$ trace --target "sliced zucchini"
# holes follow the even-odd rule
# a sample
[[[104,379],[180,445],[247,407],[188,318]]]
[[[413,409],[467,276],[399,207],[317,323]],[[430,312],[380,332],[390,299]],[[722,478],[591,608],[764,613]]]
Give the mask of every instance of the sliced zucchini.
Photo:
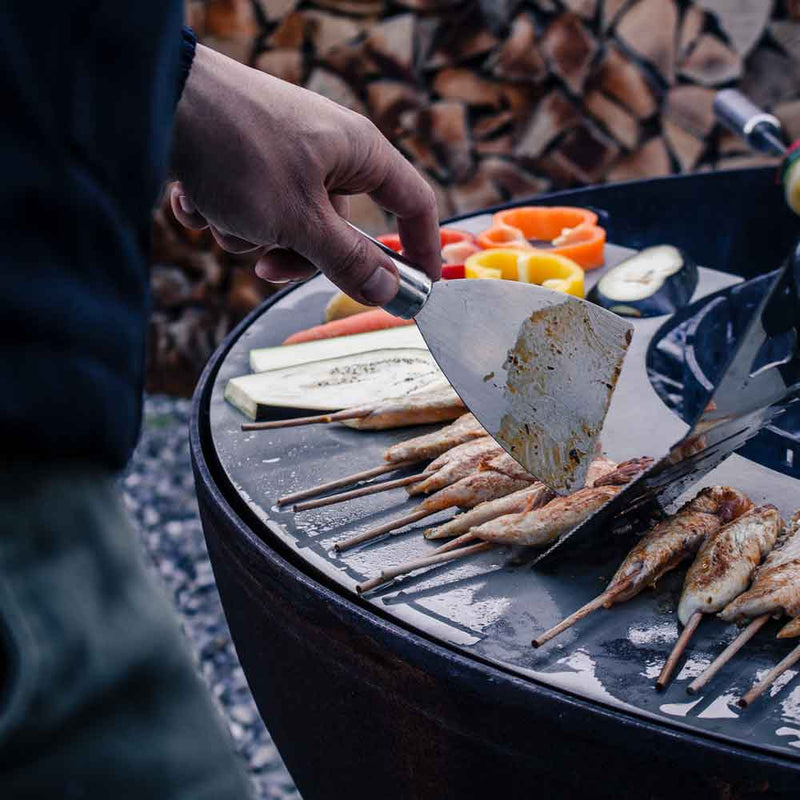
[[[427,349],[423,339],[416,325],[399,327],[295,344],[255,349],[250,351],[250,367],[253,372],[260,372],[317,361],[388,348],[412,348]]]
[[[590,292],[588,299],[623,316],[649,317],[673,313],[689,303],[697,285],[698,271],[696,264],[682,251],[672,245],[661,245],[644,249],[608,271]]]
[[[418,348],[390,348],[342,356],[229,379],[225,391],[225,399],[252,419],[261,419],[268,415],[271,409],[284,408],[313,411],[338,410],[378,402],[386,399],[407,395],[445,379],[428,350]]]

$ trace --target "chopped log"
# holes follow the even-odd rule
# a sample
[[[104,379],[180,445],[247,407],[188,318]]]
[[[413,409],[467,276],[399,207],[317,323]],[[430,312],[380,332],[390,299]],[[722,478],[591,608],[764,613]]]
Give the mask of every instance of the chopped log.
[[[495,205],[502,201],[502,196],[492,180],[485,172],[479,169],[470,179],[462,183],[456,184],[451,188],[450,195],[456,214],[461,214]]]
[[[473,149],[478,156],[490,155],[505,155],[512,151],[514,138],[510,133],[501,135],[497,137],[476,142]]]
[[[575,13],[567,12],[555,18],[548,27],[543,39],[542,48],[549,60],[553,73],[562,79],[577,96],[581,94],[590,72],[591,65],[598,50],[597,40]]]
[[[721,30],[725,33],[734,51],[744,58],[752,50],[763,34],[773,9],[773,0],[695,0],[696,4],[712,13],[716,18]]]
[[[396,143],[399,148],[420,172],[428,171],[442,177],[439,163],[428,141],[419,135],[413,134],[407,134],[398,139]]]
[[[413,109],[419,109],[424,105],[425,99],[423,95],[408,83],[392,80],[377,80],[368,84],[367,91],[367,106],[369,110],[370,117],[385,136],[394,139],[401,131],[402,126],[400,120],[403,113]]]
[[[629,50],[653,65],[665,82],[671,85],[675,79],[675,47],[678,19],[678,11],[674,0],[641,0],[626,11],[616,26],[616,35]]]
[[[264,17],[267,23],[275,23],[282,19],[295,10],[299,0],[256,0],[257,5]]]
[[[728,130],[727,128],[721,127],[717,140],[717,148],[718,152],[721,156],[734,155],[751,155],[752,151],[748,144],[739,135]]]
[[[420,125],[424,135],[426,134],[438,161],[443,165],[451,181],[458,182],[464,180],[471,171],[473,164],[472,160],[470,135],[466,108],[463,103],[448,101],[434,102],[420,114]]]
[[[618,155],[620,150],[616,143],[605,135],[595,126],[588,122],[583,122],[579,126],[568,132],[556,147],[552,155],[553,161],[557,164],[561,163],[566,173],[575,181],[582,183],[594,183],[599,181],[605,171]]]
[[[537,46],[538,35],[535,23],[530,14],[522,13],[516,17],[507,38],[489,60],[487,65],[495,76],[505,80],[537,83],[545,79],[547,75],[547,66]]]
[[[718,160],[715,166],[716,170],[727,170],[746,169],[758,167],[776,167],[780,162],[780,158],[751,153],[749,154],[739,155],[728,157]]]
[[[765,47],[758,47],[748,58],[746,71],[738,88],[757,105],[769,109],[781,102],[795,99],[800,91],[796,62],[776,50]]]
[[[190,302],[193,291],[193,285],[186,273],[178,267],[155,264],[150,270],[150,284],[154,307],[162,309],[171,309],[178,308]]]
[[[414,69],[414,44],[416,28],[416,19],[413,14],[407,13],[392,17],[372,27],[365,41],[365,49],[386,74],[409,78],[413,77]]]
[[[198,37],[202,39],[206,34],[205,24],[206,10],[206,6],[203,0],[187,0],[184,6],[184,11],[186,24],[193,30]]]
[[[305,14],[301,12],[294,12],[285,17],[273,32],[267,41],[268,47],[274,48],[299,49],[303,47],[306,36],[306,29],[307,23]]]
[[[348,83],[334,73],[319,67],[313,70],[306,83],[306,88],[330,99],[350,109],[362,113],[366,112],[364,106]]]
[[[769,31],[772,37],[789,57],[800,58],[800,23],[788,20],[775,20],[769,26]]]
[[[640,128],[638,120],[620,105],[596,89],[585,97],[584,103],[589,112],[601,123],[605,130],[627,149],[632,150],[637,146],[640,136]]]
[[[520,4],[520,0],[478,0],[478,5],[483,16],[493,33],[503,36],[507,31],[510,23]],[[552,0],[536,0],[534,4],[547,14],[554,11]]]
[[[689,172],[693,170],[699,161],[705,149],[705,142],[701,139],[697,138],[680,126],[672,122],[668,119],[664,119],[662,123],[663,134],[670,151],[679,163],[682,172]]]
[[[520,136],[513,153],[519,157],[534,159],[541,155],[557,136],[567,129],[576,125],[580,122],[581,118],[580,112],[561,90],[555,88],[538,104],[531,118],[529,123]]]
[[[384,9],[384,4],[383,0],[314,0],[315,5],[345,15],[350,15],[364,17],[374,17],[380,15]]]
[[[455,65],[465,61],[488,53],[498,45],[498,39],[489,29],[479,7],[470,4],[464,13],[453,17],[443,17],[432,39],[430,48],[424,55],[423,63],[426,69],[433,70]]]
[[[203,40],[204,45],[234,60],[244,64],[249,64],[251,62],[256,42],[256,38],[247,36],[235,36],[231,38],[226,38],[210,35],[206,35]]]
[[[259,306],[269,292],[265,281],[257,277],[252,269],[244,268],[236,268],[231,271],[231,280],[226,303],[227,308],[233,321],[237,322],[242,319],[253,310]]]
[[[772,109],[772,113],[779,119],[784,129],[789,140],[794,141],[800,138],[800,100],[795,100],[784,103],[781,103]]]
[[[597,12],[598,0],[562,0],[565,7],[570,11],[590,22],[594,20]]]
[[[695,5],[690,5],[685,11],[682,19],[678,44],[678,57],[683,58],[688,54],[695,44],[704,30],[706,22],[706,16],[704,12]]]
[[[506,158],[491,156],[480,161],[478,170],[488,176],[497,189],[501,192],[506,200],[532,197],[546,191],[549,187],[549,183],[540,177],[532,175],[521,168],[516,164]]]
[[[217,37],[221,40],[237,39],[243,37],[250,41],[259,34],[260,30],[251,0],[207,0],[205,12],[205,31],[208,36]]]
[[[433,90],[444,99],[461,101],[471,106],[499,108],[504,100],[503,88],[500,84],[482,78],[470,70],[463,68],[455,68],[441,70],[436,76],[432,84]]]
[[[512,126],[515,119],[515,115],[511,110],[506,110],[481,117],[473,124],[472,129],[473,136],[478,140],[483,140],[501,133],[503,130]]]
[[[317,59],[324,60],[328,53],[337,46],[354,39],[363,32],[363,24],[347,18],[324,11],[311,10],[304,12],[306,26],[305,31],[306,37],[311,41]]]
[[[684,77],[706,86],[718,86],[738,78],[742,74],[743,64],[741,56],[726,46],[717,38],[710,34],[702,34],[691,52],[681,65],[680,74]]]
[[[714,90],[696,86],[683,85],[672,88],[667,94],[663,110],[663,116],[697,138],[701,139],[709,135],[715,124],[715,117],[713,109],[713,103],[715,94]]]
[[[328,52],[325,59],[326,65],[342,76],[353,86],[359,86],[364,83],[370,78],[380,76],[380,70],[367,52],[363,41],[340,44]]]
[[[641,120],[648,118],[658,109],[653,91],[639,68],[631,60],[624,56],[615,47],[608,47],[598,70],[598,85],[608,94],[616,99],[624,106],[630,110]]]
[[[654,137],[636,151],[619,159],[613,167],[607,172],[607,180],[612,181],[619,181],[639,179],[669,175],[671,171],[670,157],[662,137]]]
[[[255,58],[254,67],[271,75],[295,84],[302,84],[304,67],[303,56],[299,50],[289,49],[277,49],[262,52]]]
[[[795,20],[800,20],[800,0],[786,0],[785,4],[787,13],[789,17]]]
[[[613,26],[627,7],[631,5],[634,0],[602,0],[602,4],[600,20],[600,30],[605,35]]]

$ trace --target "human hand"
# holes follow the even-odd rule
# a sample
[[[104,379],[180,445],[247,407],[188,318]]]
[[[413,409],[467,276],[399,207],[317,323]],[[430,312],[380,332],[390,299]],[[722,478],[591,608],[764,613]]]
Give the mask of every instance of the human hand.
[[[176,115],[172,161],[173,175],[177,180],[170,192],[171,207],[180,223],[197,230],[209,227],[217,242],[229,252],[260,251],[255,271],[263,279],[280,282],[303,279],[320,269],[347,294],[366,304],[383,305],[397,293],[398,279],[390,258],[347,225],[347,194],[366,193],[383,208],[395,214],[405,255],[435,280],[440,276],[441,261],[436,204],[432,190],[368,119],[318,95],[238,63],[199,45]]]

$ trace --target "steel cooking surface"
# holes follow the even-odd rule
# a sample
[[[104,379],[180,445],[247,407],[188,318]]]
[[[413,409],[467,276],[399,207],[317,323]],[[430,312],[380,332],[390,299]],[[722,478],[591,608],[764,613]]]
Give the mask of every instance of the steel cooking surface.
[[[538,651],[529,646],[531,639],[602,591],[631,542],[626,539],[572,558],[546,571],[533,571],[525,562],[532,554],[506,547],[430,570],[367,596],[369,602],[425,633],[521,675],[603,704],[747,745],[796,756],[800,755],[800,684],[782,688],[796,671],[787,672],[769,695],[744,712],[732,702],[792,647],[773,639],[778,623],[770,623],[700,696],[688,697],[684,688],[734,636],[737,630],[714,619],[705,621],[694,638],[681,671],[665,693],[655,693],[654,682],[678,634],[676,611],[684,570],[666,576],[655,589],[609,611],[600,611]],[[248,350],[280,343],[290,332],[318,322],[333,287],[318,277],[284,297],[246,330],[227,355],[216,380],[210,409],[212,437],[220,462],[235,489],[271,532],[293,548],[302,559],[353,593],[355,585],[383,568],[430,552],[432,545],[421,538],[421,528],[406,529],[379,542],[336,556],[331,551],[335,542],[415,508],[403,489],[297,514],[274,506],[278,496],[379,464],[385,446],[421,433],[421,429],[365,433],[333,425],[242,433],[243,417],[222,399],[226,380],[248,372]],[[645,376],[646,346],[666,318],[640,319],[624,369],[642,375],[614,396],[603,446],[617,460],[640,455],[641,443],[648,440],[654,449],[673,443],[686,426],[660,399]],[[800,492],[795,480],[735,455],[709,475],[703,484],[728,483],[747,492],[755,503],[774,502],[785,515],[800,505]],[[724,273],[702,268],[696,298],[722,289],[738,279]],[[489,221],[486,215],[457,223],[459,227],[478,231]],[[608,261],[615,264],[630,251],[611,246]],[[586,274],[591,284],[600,276],[597,271]],[[457,323],[469,334],[469,319]]]

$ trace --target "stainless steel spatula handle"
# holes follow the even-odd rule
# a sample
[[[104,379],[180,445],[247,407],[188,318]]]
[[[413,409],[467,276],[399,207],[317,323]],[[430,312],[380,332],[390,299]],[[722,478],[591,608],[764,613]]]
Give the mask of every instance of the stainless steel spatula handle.
[[[385,310],[396,316],[407,319],[413,319],[422,308],[430,293],[432,284],[429,278],[419,269],[401,255],[353,225],[348,223],[359,233],[390,257],[396,267],[399,277],[399,290],[395,297],[384,306]]]

